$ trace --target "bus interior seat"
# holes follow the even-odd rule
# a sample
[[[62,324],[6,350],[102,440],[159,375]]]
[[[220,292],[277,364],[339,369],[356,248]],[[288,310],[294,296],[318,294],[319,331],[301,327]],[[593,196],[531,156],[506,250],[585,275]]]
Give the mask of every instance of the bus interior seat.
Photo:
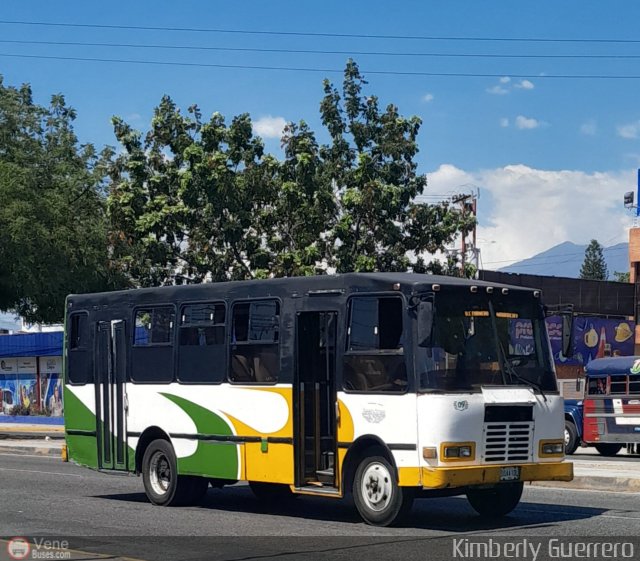
[[[245,356],[233,352],[231,361],[232,365],[233,381],[239,382],[252,381],[254,377],[249,361]]]

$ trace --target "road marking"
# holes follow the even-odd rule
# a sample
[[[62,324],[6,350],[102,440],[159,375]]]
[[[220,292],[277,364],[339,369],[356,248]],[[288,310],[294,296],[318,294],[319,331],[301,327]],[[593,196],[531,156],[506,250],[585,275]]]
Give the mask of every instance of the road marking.
[[[36,470],[32,470],[12,468],[0,468],[0,471],[13,471],[22,472],[35,473],[51,475],[57,475],[77,477],[83,477],[82,475],[59,472],[55,472]]]

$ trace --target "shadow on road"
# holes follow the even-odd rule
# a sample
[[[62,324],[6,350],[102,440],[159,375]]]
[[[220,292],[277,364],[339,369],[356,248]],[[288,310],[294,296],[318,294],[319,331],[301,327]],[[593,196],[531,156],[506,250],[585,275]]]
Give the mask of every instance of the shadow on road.
[[[518,528],[542,527],[566,521],[589,519],[605,512],[602,508],[579,507],[522,501],[518,507],[508,516],[500,519],[487,519],[476,514],[464,497],[416,499],[411,515],[406,523],[399,525],[403,528],[437,530],[456,533],[503,530]],[[350,498],[343,500],[299,496],[290,500],[271,504],[259,501],[245,484],[221,489],[210,489],[199,505],[182,508],[267,515],[349,524],[363,524]],[[101,499],[149,504],[149,508],[157,508],[150,504],[144,493],[124,493],[94,496]]]

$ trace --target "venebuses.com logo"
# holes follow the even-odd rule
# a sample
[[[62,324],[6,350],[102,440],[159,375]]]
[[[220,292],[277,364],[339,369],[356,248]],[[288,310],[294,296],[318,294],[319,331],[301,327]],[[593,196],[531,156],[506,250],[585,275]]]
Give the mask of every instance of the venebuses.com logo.
[[[29,542],[25,538],[19,537],[15,537],[8,541],[7,546],[7,551],[9,556],[13,559],[17,560],[21,560],[26,559],[29,555],[31,548]]]
[[[23,537],[13,537],[7,543],[7,552],[11,560],[39,559],[52,560],[67,560],[71,558],[71,552],[68,541],[64,540],[44,538],[33,538],[31,541]]]

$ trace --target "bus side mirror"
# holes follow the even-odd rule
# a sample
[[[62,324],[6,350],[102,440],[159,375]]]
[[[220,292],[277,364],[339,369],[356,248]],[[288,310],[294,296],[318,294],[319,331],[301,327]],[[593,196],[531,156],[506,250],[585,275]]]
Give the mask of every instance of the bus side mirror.
[[[573,356],[573,314],[564,314],[561,316],[562,320],[562,353],[564,357],[569,358]]]
[[[418,304],[417,313],[417,320],[418,324],[417,328],[418,340],[418,346],[422,347],[426,347],[430,346],[432,337],[434,318],[434,314],[433,303],[428,301],[423,301]]]

